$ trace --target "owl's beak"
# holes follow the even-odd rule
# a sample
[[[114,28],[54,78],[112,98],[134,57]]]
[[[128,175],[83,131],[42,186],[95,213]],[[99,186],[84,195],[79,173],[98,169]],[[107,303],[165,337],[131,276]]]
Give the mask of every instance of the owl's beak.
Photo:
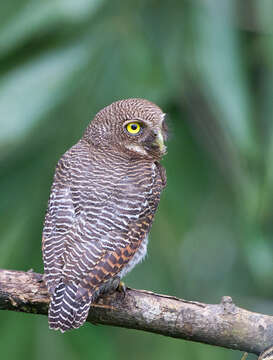
[[[161,130],[159,130],[155,132],[156,136],[154,143],[154,144],[158,146],[161,153],[164,154],[166,151],[166,147],[164,143],[164,140]]]

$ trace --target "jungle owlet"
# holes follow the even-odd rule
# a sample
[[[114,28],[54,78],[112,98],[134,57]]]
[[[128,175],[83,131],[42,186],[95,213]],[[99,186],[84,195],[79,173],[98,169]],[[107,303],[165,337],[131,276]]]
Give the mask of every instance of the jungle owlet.
[[[86,320],[90,306],[102,293],[112,291],[118,286],[120,279],[142,260],[146,253],[148,236],[159,201],[161,192],[166,184],[165,169],[160,165],[159,161],[166,151],[164,141],[168,135],[163,113],[159,107],[145,99],[129,99],[115,102],[100,111],[88,126],[79,142],[63,155],[57,165],[45,219],[43,234],[43,253],[45,280],[51,299],[49,309],[49,328],[63,331],[80,327]]]

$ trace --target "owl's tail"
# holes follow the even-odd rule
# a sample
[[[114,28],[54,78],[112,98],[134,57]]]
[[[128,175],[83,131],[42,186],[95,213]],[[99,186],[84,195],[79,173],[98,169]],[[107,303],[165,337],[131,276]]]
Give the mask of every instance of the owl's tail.
[[[89,310],[91,303],[91,298],[86,298],[86,296],[84,301],[76,297],[78,287],[73,283],[68,284],[60,283],[56,288],[51,300],[48,313],[49,328],[63,332],[72,329],[79,328],[85,321],[88,315]]]

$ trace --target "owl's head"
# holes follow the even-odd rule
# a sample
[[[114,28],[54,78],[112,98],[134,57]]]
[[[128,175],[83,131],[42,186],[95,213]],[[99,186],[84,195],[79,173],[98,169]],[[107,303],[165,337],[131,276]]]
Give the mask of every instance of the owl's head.
[[[167,138],[167,127],[165,121],[165,115],[159,107],[148,100],[135,98],[123,100],[115,102],[98,112],[87,128],[84,134],[84,139],[90,143],[98,147],[110,147],[117,148],[125,153],[139,157],[147,157],[159,159],[165,154],[166,150],[164,142]]]

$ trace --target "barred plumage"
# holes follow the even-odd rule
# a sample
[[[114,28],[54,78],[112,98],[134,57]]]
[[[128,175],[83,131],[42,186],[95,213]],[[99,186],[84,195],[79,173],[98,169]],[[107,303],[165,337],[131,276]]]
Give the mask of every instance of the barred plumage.
[[[82,139],[62,156],[57,165],[52,187],[43,232],[43,254],[45,279],[51,298],[49,310],[49,325],[52,329],[64,331],[81,326],[86,319],[91,303],[95,301],[100,294],[110,291],[118,286],[120,278],[133,268],[146,254],[148,234],[160,199],[160,194],[166,183],[165,172],[159,161],[166,151],[163,142],[168,135],[162,111],[154,104],[144,99],[126,99],[112,104],[100,111],[87,128]],[[136,128],[141,130],[135,134]]]

